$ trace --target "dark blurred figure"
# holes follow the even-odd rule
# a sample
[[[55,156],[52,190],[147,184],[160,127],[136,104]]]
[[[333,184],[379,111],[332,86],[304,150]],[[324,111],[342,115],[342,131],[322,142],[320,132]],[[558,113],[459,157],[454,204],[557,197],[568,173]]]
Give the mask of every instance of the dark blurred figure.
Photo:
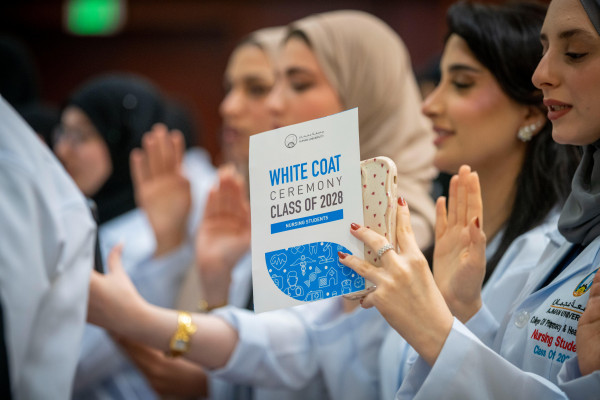
[[[39,100],[39,92],[38,87],[39,79],[33,58],[24,44],[16,39],[6,36],[0,36],[0,93],[13,107],[18,108]]]
[[[47,145],[51,144],[52,133],[59,121],[59,112],[58,108],[43,103],[40,97],[40,83],[39,74],[34,60],[30,52],[24,44],[17,39],[7,36],[0,36],[0,94],[10,103]]]
[[[165,124],[171,129],[177,129],[181,131],[184,137],[187,149],[199,146],[199,139],[202,131],[195,122],[189,109],[180,101],[170,98],[165,98],[166,115],[165,120]]]
[[[33,129],[46,145],[51,147],[52,143],[52,136],[55,129],[58,125],[60,121],[60,114],[58,108],[38,102],[34,102],[22,107],[17,110],[23,118]]]

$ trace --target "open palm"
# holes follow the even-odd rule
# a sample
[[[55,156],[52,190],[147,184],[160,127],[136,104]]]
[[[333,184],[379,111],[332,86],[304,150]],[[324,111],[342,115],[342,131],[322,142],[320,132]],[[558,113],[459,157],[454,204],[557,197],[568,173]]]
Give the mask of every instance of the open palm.
[[[461,166],[458,175],[452,178],[450,184],[448,210],[446,214],[445,198],[438,199],[436,206],[436,235],[433,264],[434,278],[448,305],[453,314],[461,321],[466,322],[481,306],[481,288],[485,272],[485,236],[482,230],[482,204],[478,178],[476,173],[471,172],[469,166]]]
[[[163,254],[174,249],[185,240],[187,220],[191,205],[191,193],[189,181],[182,172],[182,159],[185,145],[182,133],[176,130],[169,133],[166,126],[162,124],[155,124],[151,131],[144,136],[141,149],[134,150],[131,155],[131,168],[137,205],[144,210],[155,234],[157,245],[155,256]]]
[[[219,169],[219,178],[217,183],[211,190],[208,197],[203,218],[196,235],[196,260],[204,286],[206,291],[218,291],[227,293],[231,271],[244,254],[249,251],[251,234],[250,219],[250,207],[243,178],[236,171],[233,166],[224,166]],[[226,295],[221,293],[221,300],[225,299]]]

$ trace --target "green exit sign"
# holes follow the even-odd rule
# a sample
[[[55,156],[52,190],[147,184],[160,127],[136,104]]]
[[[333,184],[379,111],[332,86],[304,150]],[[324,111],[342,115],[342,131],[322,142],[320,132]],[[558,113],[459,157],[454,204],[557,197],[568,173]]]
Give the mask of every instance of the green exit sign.
[[[98,36],[115,34],[123,25],[125,18],[125,5],[123,0],[66,0],[65,7],[65,27],[71,33],[77,35],[83,35]]]

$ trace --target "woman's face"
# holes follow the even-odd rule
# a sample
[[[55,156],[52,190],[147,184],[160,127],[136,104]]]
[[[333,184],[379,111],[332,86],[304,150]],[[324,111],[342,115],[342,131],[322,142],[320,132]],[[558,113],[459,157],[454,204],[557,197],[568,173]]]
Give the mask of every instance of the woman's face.
[[[600,138],[600,36],[593,26],[579,0],[553,0],[550,5],[541,32],[541,38],[544,54],[533,76],[532,82],[544,92],[544,103],[548,108],[548,117],[552,122],[554,140],[563,144],[584,145],[592,143]]]
[[[275,120],[272,129],[330,115],[342,111],[343,107],[337,93],[328,81],[313,52],[303,39],[291,37],[285,44],[278,61],[277,74],[277,79],[274,87],[268,98],[268,106]]]
[[[434,160],[435,166],[442,171],[456,174],[461,164],[468,164],[475,170],[500,167],[506,162],[522,162],[526,148],[525,144],[517,139],[517,130],[524,125],[529,110],[511,99],[503,92],[493,75],[473,55],[464,39],[454,34],[448,38],[441,60],[442,79],[437,88],[423,101],[423,113],[432,120],[437,137],[434,142],[437,148]]]
[[[76,106],[69,106],[63,112],[61,118],[61,124],[55,139],[54,151],[68,172],[84,195],[90,197],[96,194],[112,173],[112,165],[108,148],[106,143],[86,114]]]
[[[223,122],[223,141],[225,157],[228,161],[232,161],[241,165],[247,165],[249,149],[249,136],[272,129],[274,122],[266,106],[266,98],[274,83],[274,73],[273,68],[265,52],[254,44],[246,44],[237,48],[232,54],[224,77],[227,94],[222,101],[219,109]]]

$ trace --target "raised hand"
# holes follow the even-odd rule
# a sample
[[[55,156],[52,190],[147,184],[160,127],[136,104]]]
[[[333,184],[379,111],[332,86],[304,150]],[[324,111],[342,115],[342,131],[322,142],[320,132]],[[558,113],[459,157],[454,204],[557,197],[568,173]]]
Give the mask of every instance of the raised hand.
[[[397,215],[397,228],[398,253],[393,250],[388,251],[381,256],[382,267],[378,268],[366,261],[355,256],[339,253],[340,262],[353,269],[362,276],[376,284],[376,288],[361,301],[364,308],[375,306],[392,327],[429,363],[433,364],[440,352],[453,324],[453,317],[436,285],[426,260],[416,242],[410,223],[409,209],[400,197]],[[352,234],[376,251],[388,243],[386,238],[367,228],[353,224],[351,230]]]
[[[196,241],[196,259],[203,285],[205,299],[210,307],[220,306],[226,303],[232,269],[245,253],[249,251],[251,234],[250,219],[250,207],[243,178],[238,174],[233,166],[227,165],[219,169],[218,176],[218,182],[211,190],[208,197],[203,218],[197,232]]]
[[[123,338],[116,338],[116,341],[132,361],[144,375],[153,389],[161,396],[177,396],[193,398],[204,397],[207,395],[207,380],[206,375],[202,367],[192,362],[179,358],[176,359],[167,357],[163,352]]]
[[[146,133],[142,141],[142,149],[135,149],[130,156],[132,176],[137,204],[146,214],[155,234],[157,244],[154,256],[159,256],[176,248],[185,240],[187,220],[191,205],[191,191],[189,182],[182,172],[182,160],[185,147],[184,138],[180,131],[175,130],[169,133],[165,124],[155,124],[150,132]]]
[[[576,335],[577,355],[580,371],[582,375],[586,375],[598,370],[600,370],[600,274],[596,273],[593,281],[592,286],[589,290],[589,297],[585,311],[579,321]]]
[[[463,166],[459,169],[459,173],[451,179],[449,191],[448,213],[446,214],[445,198],[438,198],[436,205],[436,233],[433,266],[434,278],[448,306],[452,312],[460,321],[465,322],[473,316],[481,307],[481,288],[485,273],[486,262],[485,255],[486,240],[482,228],[483,221],[482,216],[483,210],[478,177],[468,166]]]

